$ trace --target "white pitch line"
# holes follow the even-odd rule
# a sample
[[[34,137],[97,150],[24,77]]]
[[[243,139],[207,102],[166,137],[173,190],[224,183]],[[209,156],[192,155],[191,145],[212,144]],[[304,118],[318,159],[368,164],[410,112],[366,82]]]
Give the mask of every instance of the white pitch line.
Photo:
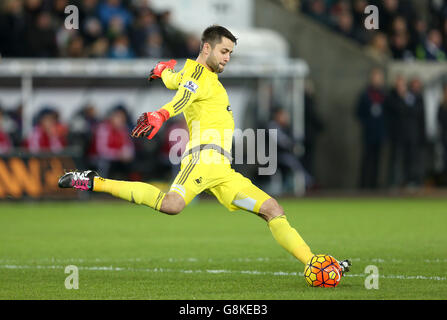
[[[219,262],[225,259],[214,259],[216,258],[201,259],[192,257],[184,258],[171,258],[154,259],[150,258],[139,258],[117,259],[105,259],[97,258],[93,259],[75,258],[59,259],[61,258],[43,258],[23,260],[15,259],[0,259],[0,263],[43,263],[47,262],[56,263],[103,263],[142,262],[168,262],[172,263],[183,262],[189,262],[193,263],[198,262]],[[376,258],[350,258],[351,262],[396,263],[403,263],[407,262],[416,263],[447,263],[447,258],[412,260],[397,259],[393,258],[392,259]],[[258,258],[233,258],[226,260],[233,262],[282,262],[297,261],[293,257],[287,258],[256,257]]]
[[[99,271],[118,271],[141,272],[164,273],[199,273],[222,274],[238,274],[261,275],[286,276],[303,276],[303,272],[287,272],[279,271],[273,272],[269,271],[247,270],[230,270],[220,269],[190,270],[180,269],[158,268],[134,268],[124,267],[102,266],[95,266],[87,267],[79,266],[78,270]],[[379,275],[379,278],[386,279],[415,280],[422,280],[443,281],[447,280],[446,277],[435,276],[413,275],[409,276],[403,275]],[[46,266],[44,265],[0,265],[0,269],[65,269],[65,266],[53,265]],[[349,274],[348,272],[347,277],[365,277],[369,274]]]

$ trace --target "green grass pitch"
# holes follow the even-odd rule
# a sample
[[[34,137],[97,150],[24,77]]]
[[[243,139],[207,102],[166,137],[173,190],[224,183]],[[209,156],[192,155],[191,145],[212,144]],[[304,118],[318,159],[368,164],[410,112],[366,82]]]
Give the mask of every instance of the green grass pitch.
[[[337,288],[309,288],[302,275],[303,265],[291,256],[275,242],[265,222],[252,214],[243,211],[229,212],[215,201],[200,201],[192,203],[178,216],[169,216],[158,213],[149,208],[121,201],[104,202],[92,201],[64,202],[0,203],[0,299],[254,299],[290,300],[303,299],[447,299],[447,199],[398,199],[384,198],[352,199],[309,198],[293,200],[280,200],[289,220],[311,247],[314,253],[328,253],[339,259],[352,258],[353,266],[349,276],[344,277]],[[79,290],[65,289],[65,266],[76,265],[79,271]],[[365,289],[365,267],[369,265],[376,265],[379,271],[379,289]]]

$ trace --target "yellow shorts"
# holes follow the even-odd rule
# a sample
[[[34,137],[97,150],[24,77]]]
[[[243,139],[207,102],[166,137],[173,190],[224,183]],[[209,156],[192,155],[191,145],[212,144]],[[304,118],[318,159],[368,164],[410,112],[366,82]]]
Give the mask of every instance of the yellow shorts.
[[[231,211],[242,209],[258,213],[262,204],[271,197],[252,183],[251,180],[245,177],[231,168],[230,161],[224,156],[214,150],[202,150],[189,155],[184,158],[181,163],[181,168],[179,172],[171,186],[170,191],[179,194],[185,201],[186,205],[192,201],[194,197],[204,191],[213,194],[218,200],[223,205]]]

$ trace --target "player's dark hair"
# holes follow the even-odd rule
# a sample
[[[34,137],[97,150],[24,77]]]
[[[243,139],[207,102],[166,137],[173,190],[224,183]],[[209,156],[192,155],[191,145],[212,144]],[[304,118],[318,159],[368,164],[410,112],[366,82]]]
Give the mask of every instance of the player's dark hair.
[[[229,30],[224,27],[217,25],[212,25],[205,29],[203,33],[202,33],[200,50],[201,52],[205,43],[209,43],[213,49],[215,45],[222,42],[222,37],[228,38],[230,40],[235,44],[237,44],[237,39]]]

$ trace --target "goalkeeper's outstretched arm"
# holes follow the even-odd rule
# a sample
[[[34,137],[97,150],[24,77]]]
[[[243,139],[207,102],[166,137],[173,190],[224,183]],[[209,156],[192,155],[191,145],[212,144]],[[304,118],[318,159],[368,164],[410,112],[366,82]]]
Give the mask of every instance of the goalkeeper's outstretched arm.
[[[174,90],[178,90],[178,88],[181,82],[182,77],[180,72],[176,72],[172,69],[166,69],[162,72],[161,77],[163,82],[167,89]]]
[[[166,87],[171,90],[177,90],[180,84],[182,76],[181,73],[174,72],[174,68],[178,61],[172,59],[167,61],[158,62],[155,66],[151,71],[149,77],[150,81],[161,78]]]

